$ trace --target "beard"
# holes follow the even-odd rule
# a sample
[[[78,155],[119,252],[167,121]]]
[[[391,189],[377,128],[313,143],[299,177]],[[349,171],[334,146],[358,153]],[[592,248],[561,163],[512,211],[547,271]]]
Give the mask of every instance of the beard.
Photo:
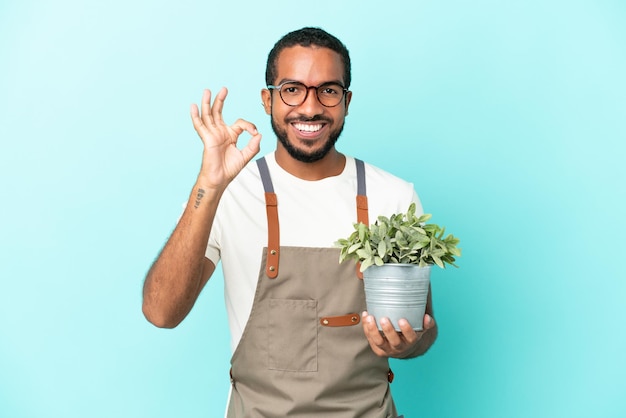
[[[292,158],[305,163],[312,163],[320,160],[326,156],[334,146],[336,143],[343,130],[344,124],[343,124],[333,131],[331,131],[328,138],[321,148],[317,150],[309,152],[295,147],[288,139],[287,131],[279,127],[276,123],[272,114],[271,121],[271,125],[274,132],[280,142],[284,147]],[[318,117],[314,117],[310,119],[299,119],[299,121],[308,122],[312,122],[325,119]],[[287,123],[295,122],[297,120],[292,120]]]

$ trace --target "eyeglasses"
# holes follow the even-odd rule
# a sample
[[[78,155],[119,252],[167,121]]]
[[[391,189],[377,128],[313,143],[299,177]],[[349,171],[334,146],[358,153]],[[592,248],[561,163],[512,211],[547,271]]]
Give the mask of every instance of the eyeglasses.
[[[335,107],[340,103],[348,89],[337,83],[330,82],[322,84],[319,86],[306,86],[304,83],[288,81],[277,86],[269,85],[266,87],[271,90],[273,89],[278,90],[280,96],[283,102],[289,106],[298,106],[302,104],[307,100],[309,89],[315,89],[317,99],[324,107]]]

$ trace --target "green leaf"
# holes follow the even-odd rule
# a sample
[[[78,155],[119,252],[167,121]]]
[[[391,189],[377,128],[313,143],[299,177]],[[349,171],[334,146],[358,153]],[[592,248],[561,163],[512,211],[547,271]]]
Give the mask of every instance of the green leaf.
[[[369,258],[368,258],[364,260],[363,260],[361,264],[360,271],[362,272],[364,271],[373,264],[373,259]]]
[[[445,228],[437,225],[425,223],[433,217],[429,213],[415,217],[416,205],[411,203],[406,213],[393,214],[389,217],[379,216],[374,224],[368,226],[361,223],[353,223],[354,230],[347,239],[343,238],[336,241],[334,245],[340,249],[339,257],[341,262],[347,259],[353,259],[361,262],[361,270],[365,269],[373,264],[401,262],[423,265],[437,265],[443,268],[448,264],[456,266],[454,257],[459,257],[462,252],[457,246],[460,240],[452,235],[445,236]]]
[[[429,245],[430,241],[431,240],[421,240],[423,241],[419,241],[413,244],[411,247],[412,250],[418,250],[423,248]]]
[[[360,242],[359,242],[352,245],[347,249],[347,253],[350,254],[354,253],[356,251],[363,246],[362,245]]]
[[[387,251],[387,248],[385,240],[383,239],[378,243],[378,247],[377,249],[379,257],[381,257],[381,258],[385,256]]]
[[[432,215],[430,214],[424,214],[417,218],[417,222],[422,223],[426,222],[432,218]]]
[[[371,251],[366,251],[368,250],[362,248],[356,251],[357,256],[361,259],[363,259],[371,257]]]
[[[367,233],[367,227],[365,224],[361,223],[359,223],[358,228],[358,233],[359,241],[363,242],[365,241],[365,237]]]

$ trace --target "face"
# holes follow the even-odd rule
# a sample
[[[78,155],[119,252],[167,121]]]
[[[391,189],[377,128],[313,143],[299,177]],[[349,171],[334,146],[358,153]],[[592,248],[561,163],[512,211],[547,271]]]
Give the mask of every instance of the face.
[[[279,141],[279,146],[285,149],[292,158],[304,162],[314,162],[324,158],[333,147],[341,133],[351,97],[351,92],[347,92],[343,100],[336,107],[325,107],[318,100],[314,89],[309,89],[306,99],[300,106],[289,106],[283,102],[277,90],[270,91],[266,89],[262,93],[263,102],[267,114],[271,115],[272,127]],[[277,77],[273,85],[279,85],[287,81],[296,81],[308,86],[317,86],[330,82],[337,82],[343,86],[343,64],[340,55],[328,48],[295,46],[281,50],[277,62]]]

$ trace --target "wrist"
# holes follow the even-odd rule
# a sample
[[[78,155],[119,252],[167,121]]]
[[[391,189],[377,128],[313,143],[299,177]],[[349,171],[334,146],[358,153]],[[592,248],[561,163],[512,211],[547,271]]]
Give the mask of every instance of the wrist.
[[[219,201],[225,189],[226,188],[217,188],[213,185],[209,185],[199,179],[194,185],[190,194],[188,205],[190,207],[196,209],[207,207],[211,207],[216,208]]]

